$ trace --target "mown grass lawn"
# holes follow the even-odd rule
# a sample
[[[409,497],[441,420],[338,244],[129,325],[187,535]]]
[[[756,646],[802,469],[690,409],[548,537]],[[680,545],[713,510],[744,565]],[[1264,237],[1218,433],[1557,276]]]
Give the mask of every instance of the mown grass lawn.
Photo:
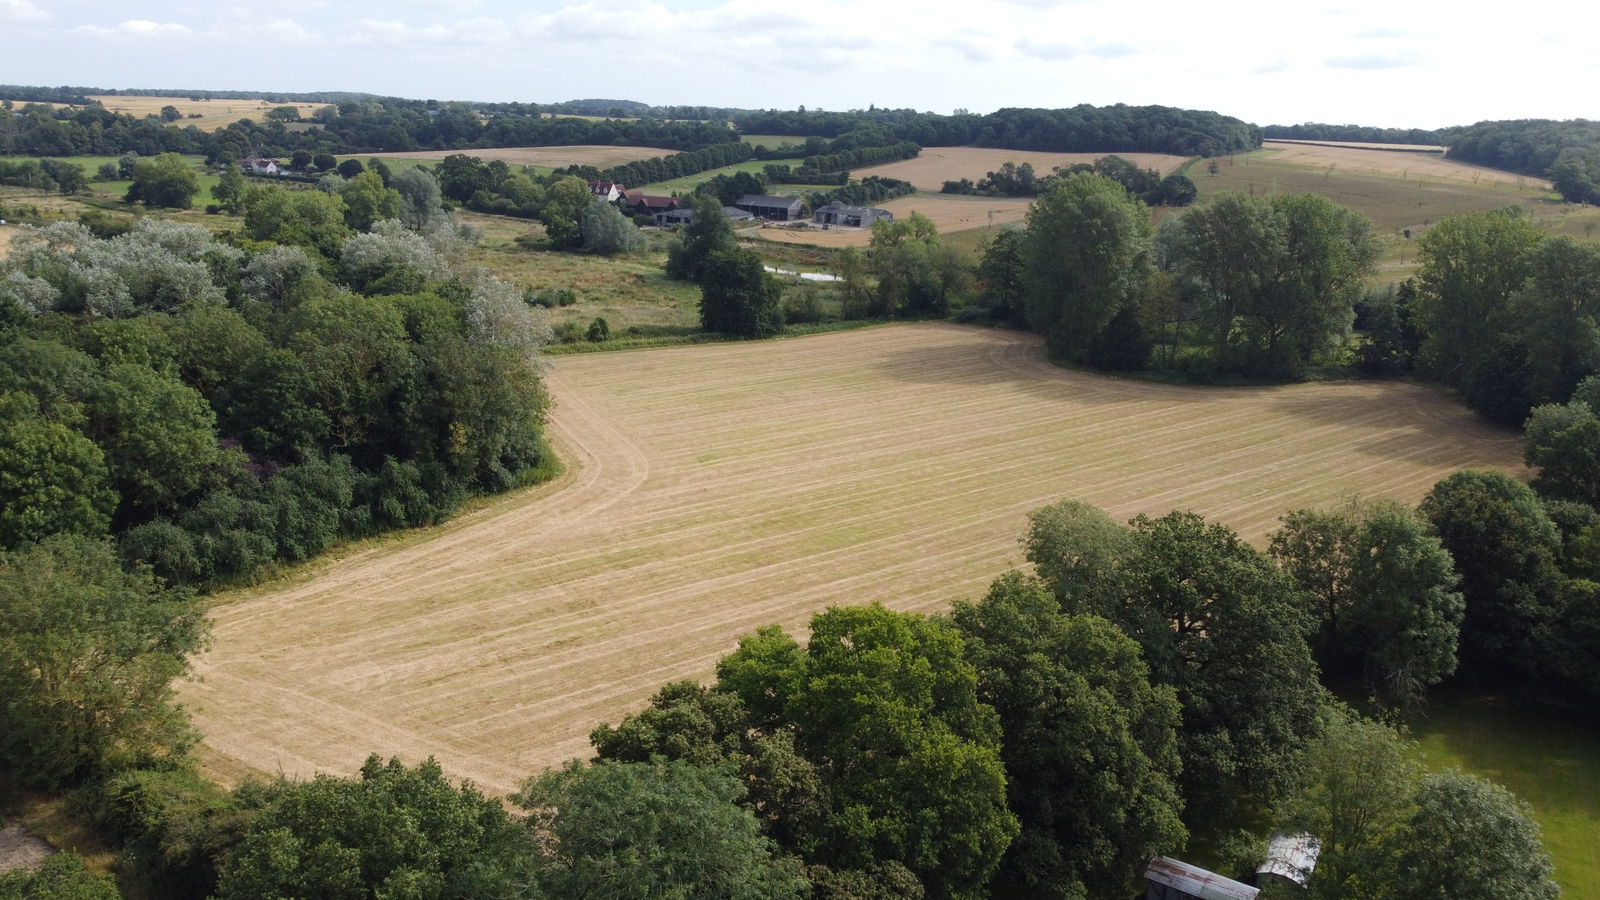
[[[1555,862],[1555,875],[1568,899],[1600,898],[1600,726],[1565,716],[1518,707],[1509,700],[1492,697],[1455,697],[1429,703],[1425,716],[1410,725],[1423,759],[1431,770],[1455,768],[1496,781],[1530,803],[1543,830],[1544,842]]]

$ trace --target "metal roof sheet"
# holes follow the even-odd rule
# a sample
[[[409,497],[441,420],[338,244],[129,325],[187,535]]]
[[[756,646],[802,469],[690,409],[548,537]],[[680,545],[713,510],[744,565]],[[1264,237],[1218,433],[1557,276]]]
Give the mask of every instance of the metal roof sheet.
[[[1149,880],[1162,884],[1203,900],[1254,900],[1259,893],[1258,889],[1183,862],[1165,857],[1156,857],[1147,865],[1145,877]]]
[[[1302,886],[1306,886],[1310,876],[1314,870],[1320,851],[1320,840],[1310,834],[1302,833],[1293,835],[1276,835],[1271,838],[1266,859],[1257,870],[1257,874],[1270,874],[1284,877]]]

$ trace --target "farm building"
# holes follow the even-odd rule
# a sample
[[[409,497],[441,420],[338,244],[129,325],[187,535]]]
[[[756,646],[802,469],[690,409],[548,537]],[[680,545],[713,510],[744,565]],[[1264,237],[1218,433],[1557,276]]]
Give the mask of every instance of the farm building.
[[[1320,851],[1320,840],[1309,834],[1302,833],[1293,835],[1274,835],[1270,840],[1266,859],[1257,870],[1257,882],[1262,883],[1261,876],[1274,876],[1283,878],[1302,887],[1306,886],[1315,868]]]
[[[687,205],[677,197],[658,197],[641,194],[637,203],[631,204],[634,212],[654,215],[660,213],[669,212],[683,208]]]
[[[624,194],[625,188],[622,184],[608,181],[588,181],[588,187],[592,195],[608,202],[615,201]]]
[[[247,158],[240,161],[239,166],[246,172],[259,175],[276,175],[280,172],[276,160],[264,158]]]
[[[814,222],[828,226],[868,227],[874,222],[880,220],[892,222],[895,216],[885,209],[843,205],[838,203],[830,203],[815,209],[813,216]]]
[[[761,195],[744,195],[735,202],[734,206],[757,217],[782,221],[798,220],[802,215],[803,204],[798,198]]]
[[[679,209],[663,212],[653,213],[654,223],[659,227],[670,227],[692,223],[694,216],[693,209],[687,206]],[[754,218],[750,213],[735,207],[722,207],[723,214],[732,222],[748,221]]]
[[[1147,883],[1146,900],[1256,900],[1259,889],[1180,861],[1164,857],[1156,857],[1148,865],[1145,872]]]

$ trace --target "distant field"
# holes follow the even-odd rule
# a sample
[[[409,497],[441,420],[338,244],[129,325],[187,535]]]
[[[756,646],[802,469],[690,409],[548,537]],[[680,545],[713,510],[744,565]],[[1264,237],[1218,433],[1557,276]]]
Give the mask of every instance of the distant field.
[[[958,232],[1022,221],[1031,202],[1031,198],[997,198],[934,194],[920,194],[875,205],[893,212],[898,220],[918,211],[932,220],[941,233]],[[761,238],[777,242],[811,244],[826,247],[866,246],[870,239],[870,231],[865,229],[823,230],[814,227],[802,230],[768,227],[756,232]]]
[[[1278,162],[1315,167],[1342,169],[1375,174],[1416,178],[1439,178],[1478,184],[1486,182],[1511,185],[1547,191],[1551,189],[1549,181],[1447,159],[1435,154],[1407,153],[1369,149],[1354,145],[1336,146],[1267,140],[1263,145],[1263,154]]]
[[[662,148],[613,146],[609,145],[567,145],[533,147],[454,150],[419,150],[357,155],[357,158],[378,157],[437,161],[456,154],[465,154],[486,161],[500,160],[513,165],[528,165],[553,169],[573,165],[592,165],[603,168],[634,161],[673,154],[680,151]]]
[[[1294,139],[1270,139],[1270,143],[1281,144],[1316,145],[1329,147],[1380,150],[1394,152],[1444,153],[1448,148],[1442,145],[1369,142],[1299,140]]]
[[[802,146],[808,138],[804,136],[747,134],[740,137],[743,142],[756,146],[765,146],[772,149],[776,149],[786,144],[797,146]]]
[[[1397,170],[1347,165],[1311,165],[1279,151],[1217,159],[1218,171],[1214,177],[1207,172],[1208,160],[1196,163],[1186,170],[1199,189],[1201,200],[1222,192],[1266,194],[1289,193],[1317,193],[1368,215],[1382,232],[1410,228],[1416,231],[1451,214],[1497,208],[1506,205],[1544,206],[1549,193],[1538,186],[1485,178],[1478,182],[1420,174],[1403,168]],[[1388,161],[1434,162],[1408,155],[1367,151]],[[1356,151],[1331,151],[1336,154]]]
[[[938,191],[944,182],[966,178],[976,181],[1010,161],[1017,164],[1030,163],[1040,176],[1049,175],[1054,168],[1079,163],[1089,163],[1111,153],[1056,153],[969,147],[924,147],[916,158],[871,167],[852,170],[852,178],[857,179],[872,176],[896,178],[909,181],[924,191]],[[1165,174],[1176,170],[1187,161],[1187,157],[1148,153],[1124,153],[1119,155],[1143,168],[1152,168]]]
[[[508,497],[439,527],[360,544],[271,584],[219,597],[213,609],[214,642],[181,692],[211,752],[266,773],[352,772],[369,752],[438,758],[448,773],[500,793],[550,763],[589,754],[588,730],[638,707],[665,681],[709,676],[715,660],[758,626],[776,622],[794,629],[825,606],[880,601],[899,610],[934,611],[981,592],[993,577],[1024,562],[1018,544],[1028,511],[1066,496],[1095,503],[1118,517],[1188,508],[1233,526],[1258,545],[1285,510],[1336,502],[1355,490],[1415,503],[1437,479],[1466,466],[1522,470],[1517,435],[1485,424],[1436,391],[1401,383],[1320,383],[1251,390],[1177,387],[1070,372],[1045,363],[1037,337],[940,323],[880,327],[798,339],[556,358],[550,375],[556,443],[570,471],[558,482]]]
[[[538,291],[566,288],[573,291],[578,301],[570,306],[551,309],[553,323],[571,320],[585,326],[597,316],[604,317],[614,332],[636,325],[698,329],[699,287],[693,283],[668,279],[664,272],[665,252],[651,251],[605,257],[555,251],[529,251],[514,243],[518,236],[544,233],[536,222],[458,211],[459,219],[481,231],[481,240],[468,256],[468,263],[483,266],[509,282]]]
[[[1421,719],[1411,727],[1426,763],[1431,769],[1457,768],[1495,780],[1532,805],[1543,830],[1544,843],[1555,861],[1555,876],[1568,898],[1600,898],[1600,729],[1569,717],[1519,708],[1508,702],[1479,698],[1444,698],[1430,703]]]
[[[193,125],[204,131],[216,131],[245,117],[261,121],[266,111],[282,106],[292,106],[298,109],[302,117],[309,117],[328,103],[272,103],[265,101],[237,99],[209,99],[196,101],[188,98],[108,95],[93,96],[89,99],[98,100],[109,110],[139,117],[159,113],[164,106],[172,105],[185,117],[171,124],[181,127]],[[187,118],[192,113],[200,113],[200,118]]]

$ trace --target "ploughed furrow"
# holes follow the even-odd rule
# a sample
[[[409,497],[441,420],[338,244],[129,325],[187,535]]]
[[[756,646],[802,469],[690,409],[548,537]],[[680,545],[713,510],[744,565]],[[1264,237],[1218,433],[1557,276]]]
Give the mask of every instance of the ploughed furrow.
[[[1439,477],[1466,466],[1521,470],[1519,438],[1478,420],[1451,400],[1414,385],[1357,383],[1214,390],[1162,385],[1064,371],[1048,364],[1035,337],[1007,332],[925,323],[790,340],[558,358],[552,371],[553,437],[569,471],[557,482],[504,497],[444,525],[355,547],[273,584],[221,598],[214,609],[215,643],[183,692],[213,751],[264,772],[351,771],[369,752],[439,758],[449,772],[500,792],[547,765],[588,753],[587,732],[638,707],[666,680],[704,677],[741,636],[772,622],[802,634],[808,616],[829,605],[880,601],[899,610],[938,611],[954,598],[978,596],[995,575],[1024,563],[1018,541],[1029,510],[1067,496],[1091,502],[1121,518],[1182,508],[1225,522],[1258,544],[1291,507],[1333,504],[1356,492],[1416,502]]]

